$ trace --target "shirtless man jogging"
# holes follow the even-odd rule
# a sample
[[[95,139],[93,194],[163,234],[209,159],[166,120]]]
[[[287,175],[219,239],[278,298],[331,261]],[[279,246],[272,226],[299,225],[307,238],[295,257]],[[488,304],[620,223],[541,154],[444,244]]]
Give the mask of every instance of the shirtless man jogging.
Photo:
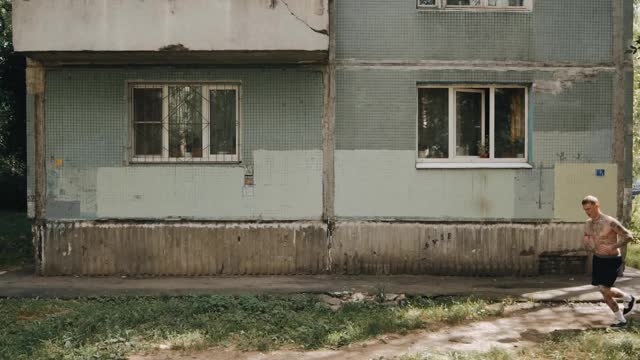
[[[613,312],[616,321],[611,327],[621,327],[627,324],[624,315],[633,309],[636,299],[631,295],[623,292],[613,286],[622,266],[621,248],[633,239],[631,232],[620,224],[616,219],[601,212],[599,201],[596,197],[589,195],[582,200],[582,207],[589,218],[585,224],[583,240],[587,249],[594,251],[592,275],[592,285],[598,286],[606,303]],[[621,298],[625,306],[621,310],[615,299]],[[617,241],[618,234],[622,238],[621,242]]]

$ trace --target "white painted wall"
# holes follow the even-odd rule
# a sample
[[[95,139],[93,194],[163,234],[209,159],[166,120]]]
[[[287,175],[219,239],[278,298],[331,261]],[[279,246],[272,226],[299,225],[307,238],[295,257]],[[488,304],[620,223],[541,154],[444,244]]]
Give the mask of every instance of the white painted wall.
[[[190,50],[199,51],[243,50],[267,51],[276,50],[326,51],[328,47],[328,36],[313,30],[328,30],[328,0],[121,0],[13,0],[13,10],[14,47],[18,51],[155,51],[166,46],[180,44]]]

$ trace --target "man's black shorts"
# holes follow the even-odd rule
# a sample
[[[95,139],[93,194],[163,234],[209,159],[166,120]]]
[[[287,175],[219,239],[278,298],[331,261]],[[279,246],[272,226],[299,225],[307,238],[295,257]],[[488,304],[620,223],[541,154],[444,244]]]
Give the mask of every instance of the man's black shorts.
[[[622,267],[622,256],[606,257],[601,257],[597,255],[594,255],[592,265],[592,285],[596,286],[601,285],[608,287],[612,287],[613,286]]]

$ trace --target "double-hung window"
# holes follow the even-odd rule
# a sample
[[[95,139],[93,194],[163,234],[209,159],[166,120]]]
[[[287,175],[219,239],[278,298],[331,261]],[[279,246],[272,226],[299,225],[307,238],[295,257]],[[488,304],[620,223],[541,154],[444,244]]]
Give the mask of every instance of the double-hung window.
[[[418,8],[449,9],[482,8],[480,9],[495,10],[503,9],[510,10],[524,10],[531,9],[532,0],[418,0]]]
[[[520,85],[425,85],[418,87],[417,148],[417,167],[528,167],[528,87]]]
[[[131,126],[131,161],[136,162],[239,162],[240,114],[240,85],[235,83],[132,83],[129,86],[129,95]]]

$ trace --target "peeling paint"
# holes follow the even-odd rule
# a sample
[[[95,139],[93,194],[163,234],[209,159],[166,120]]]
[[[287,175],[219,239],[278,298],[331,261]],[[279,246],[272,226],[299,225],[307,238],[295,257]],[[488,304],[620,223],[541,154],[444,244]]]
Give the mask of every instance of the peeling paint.
[[[337,68],[340,70],[398,70],[405,71],[434,70],[466,70],[489,71],[500,73],[515,71],[527,71],[563,73],[567,70],[581,72],[586,71],[588,72],[593,71],[601,73],[612,73],[616,71],[615,68],[606,64],[574,64],[547,62],[525,61],[497,61],[475,60],[373,60],[347,59],[341,59],[336,61]]]
[[[600,72],[595,69],[586,68],[584,69],[568,68],[560,71],[556,71],[553,76],[553,80],[536,80],[533,85],[534,90],[541,93],[550,93],[554,95],[557,95],[571,88],[575,82],[582,81],[587,81],[594,80]]]
[[[64,257],[71,256],[72,250],[71,243],[67,243],[67,250],[62,252],[62,256]]]
[[[182,44],[178,44],[180,43],[176,44],[173,44],[162,47],[157,50],[159,51],[189,51],[189,49]]]

